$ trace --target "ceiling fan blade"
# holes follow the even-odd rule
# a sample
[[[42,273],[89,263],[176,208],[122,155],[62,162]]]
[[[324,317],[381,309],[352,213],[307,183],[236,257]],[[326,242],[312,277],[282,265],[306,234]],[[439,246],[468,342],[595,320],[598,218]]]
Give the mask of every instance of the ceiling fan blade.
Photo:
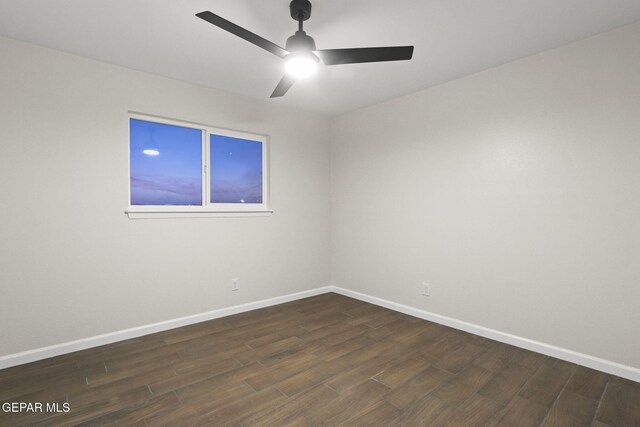
[[[212,24],[237,36],[279,57],[284,58],[288,53],[285,49],[231,22],[209,11],[202,11],[204,12],[197,13],[196,16]]]
[[[377,62],[407,60],[412,58],[414,46],[398,46],[396,47],[380,47],[358,48],[334,49],[320,50],[314,51],[322,60],[327,65],[334,65],[358,63]]]
[[[285,74],[282,78],[273,92],[270,97],[273,98],[278,97],[282,97],[291,87],[295,83],[296,79],[288,74]]]

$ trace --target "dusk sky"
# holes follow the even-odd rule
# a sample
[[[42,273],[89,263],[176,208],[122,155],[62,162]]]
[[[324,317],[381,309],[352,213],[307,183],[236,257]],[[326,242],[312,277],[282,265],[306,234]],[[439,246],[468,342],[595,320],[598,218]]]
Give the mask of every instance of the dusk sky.
[[[130,124],[130,153],[131,205],[202,205],[202,157],[201,130],[131,119]],[[215,135],[211,135],[210,165],[211,171],[211,203],[262,203],[262,142]],[[149,149],[157,150],[158,155],[147,155],[142,152]]]
[[[211,203],[262,203],[262,143],[255,141],[216,135],[211,135]]]
[[[130,119],[130,130],[131,205],[202,205],[202,134],[200,130]],[[142,150],[152,148],[159,151],[159,155],[155,156],[145,155]]]

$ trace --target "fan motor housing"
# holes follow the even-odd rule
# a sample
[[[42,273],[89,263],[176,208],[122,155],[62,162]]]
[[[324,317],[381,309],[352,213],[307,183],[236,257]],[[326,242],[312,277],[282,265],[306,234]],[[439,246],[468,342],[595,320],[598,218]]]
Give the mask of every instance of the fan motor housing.
[[[297,31],[294,35],[288,38],[286,42],[285,49],[290,52],[305,51],[315,51],[316,47],[314,39],[306,34],[304,31]]]
[[[292,0],[289,6],[291,15],[292,18],[297,21],[305,21],[310,18],[312,6],[310,0]]]

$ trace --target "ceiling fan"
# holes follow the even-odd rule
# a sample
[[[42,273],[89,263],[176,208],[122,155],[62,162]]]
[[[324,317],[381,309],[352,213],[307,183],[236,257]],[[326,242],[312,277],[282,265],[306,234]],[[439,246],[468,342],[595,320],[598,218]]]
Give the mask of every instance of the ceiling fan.
[[[315,73],[320,58],[325,65],[334,65],[360,63],[407,60],[412,58],[414,46],[375,47],[317,50],[314,39],[306,34],[303,30],[303,22],[310,18],[312,6],[310,0],[292,0],[289,6],[292,18],[298,22],[298,31],[286,40],[285,49],[207,10],[196,14],[200,18],[253,44],[285,60],[285,68],[286,72],[271,95],[271,98],[283,96],[295,82],[297,78],[305,78]]]

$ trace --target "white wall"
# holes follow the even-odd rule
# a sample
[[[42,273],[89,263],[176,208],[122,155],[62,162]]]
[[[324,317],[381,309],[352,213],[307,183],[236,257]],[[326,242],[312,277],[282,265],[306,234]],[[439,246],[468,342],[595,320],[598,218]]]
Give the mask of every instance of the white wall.
[[[323,117],[271,106],[266,102],[259,102],[6,39],[0,38],[0,239],[0,356],[9,354],[327,285],[329,280],[329,171],[328,120]],[[266,218],[229,218],[129,220],[124,212],[128,202],[128,110],[271,135],[271,181],[273,216]],[[239,277],[241,289],[232,293],[230,280]]]
[[[335,118],[332,122],[332,284],[418,308],[630,366],[640,368],[640,124],[640,23],[388,102]],[[421,282],[430,281],[432,297],[420,297]]]

